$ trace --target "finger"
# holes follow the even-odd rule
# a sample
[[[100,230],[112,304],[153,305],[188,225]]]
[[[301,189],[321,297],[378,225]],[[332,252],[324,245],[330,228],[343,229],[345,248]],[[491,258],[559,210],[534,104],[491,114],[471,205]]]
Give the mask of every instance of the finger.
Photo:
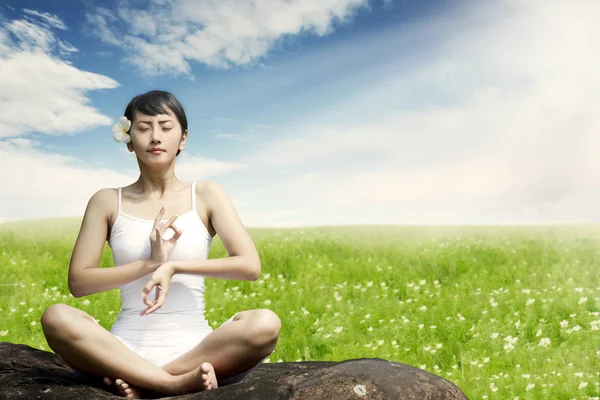
[[[147,311],[146,311],[144,315],[146,315],[153,312],[157,309],[161,307],[163,303],[165,295],[164,295],[162,291],[161,290],[161,294],[158,300],[158,302]]]
[[[177,229],[179,228],[176,228],[174,229],[175,233],[169,240],[170,243],[175,244],[176,242],[181,236],[183,232],[184,231]]]
[[[152,300],[152,301],[149,299],[145,298],[143,302],[145,302],[143,303],[149,307],[153,307],[151,306],[155,305],[156,300]]]
[[[166,222],[160,226],[161,233],[164,234],[178,217],[177,215],[174,215]]]
[[[145,303],[147,295],[150,291],[156,284],[155,282],[151,280],[142,290],[141,297],[144,301]]]
[[[160,293],[159,294],[156,304],[154,304],[151,308],[146,311],[144,315],[146,315],[152,312],[161,307],[164,302],[167,292],[167,290],[159,290]]]
[[[153,228],[158,226],[162,216],[164,214],[165,208],[164,204],[155,218],[154,224]]]

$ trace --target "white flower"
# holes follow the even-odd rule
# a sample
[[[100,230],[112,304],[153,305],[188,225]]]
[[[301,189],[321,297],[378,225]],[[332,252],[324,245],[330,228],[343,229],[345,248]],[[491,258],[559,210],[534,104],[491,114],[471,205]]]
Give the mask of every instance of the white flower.
[[[560,326],[563,328],[567,327],[568,325],[568,321],[564,320],[560,322]]]
[[[124,116],[119,117],[119,122],[112,127],[113,136],[115,141],[120,142],[129,143],[131,140],[130,134],[127,133],[131,126],[131,122]]]
[[[535,301],[535,299],[531,298],[527,300],[526,305],[527,306],[528,306],[532,305]]]
[[[525,390],[528,391],[534,388],[535,386],[535,384],[533,383],[531,383],[527,385]]]
[[[549,338],[542,338],[539,343],[539,346],[547,347],[551,342]]]

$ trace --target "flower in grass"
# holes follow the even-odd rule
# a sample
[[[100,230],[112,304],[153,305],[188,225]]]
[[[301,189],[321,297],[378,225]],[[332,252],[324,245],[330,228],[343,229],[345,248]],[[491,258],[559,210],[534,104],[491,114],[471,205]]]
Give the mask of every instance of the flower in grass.
[[[82,302],[84,305],[88,305],[90,304],[90,300],[86,299]]]
[[[536,337],[538,337],[542,335],[542,331],[543,330],[539,329],[536,334]]]
[[[568,321],[564,320],[560,322],[560,326],[563,328],[567,327],[569,323]]]
[[[490,337],[493,339],[496,339],[497,338],[499,334],[498,332],[493,332],[495,333],[492,333]]]
[[[588,298],[584,296],[585,297],[581,297],[578,302],[578,304],[582,304],[588,301]]]
[[[535,301],[535,299],[531,298],[529,299],[528,299],[525,305],[528,306],[532,305]]]
[[[539,346],[546,347],[548,347],[549,346],[551,342],[549,338],[542,338],[539,343]]]
[[[535,384],[534,383],[530,383],[526,386],[525,390],[527,391],[532,390],[535,386]]]
[[[585,386],[586,388],[588,384],[585,380],[585,382],[581,382],[578,386],[579,391],[580,390],[585,388]]]
[[[334,329],[334,330],[336,333],[340,333],[343,329],[343,327],[341,326],[339,326]]]

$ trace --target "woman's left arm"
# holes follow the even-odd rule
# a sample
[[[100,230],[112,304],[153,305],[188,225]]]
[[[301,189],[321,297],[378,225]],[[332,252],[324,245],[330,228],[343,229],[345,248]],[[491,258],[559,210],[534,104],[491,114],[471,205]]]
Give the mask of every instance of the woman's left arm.
[[[174,261],[170,261],[166,263],[171,265],[175,273],[180,273],[199,274],[207,277],[234,280],[257,280],[260,274],[260,269],[257,269],[248,258],[241,256],[231,256],[224,258],[196,260]]]
[[[176,273],[194,273],[215,278],[238,280],[256,280],[260,277],[261,267],[260,259],[252,239],[245,228],[225,190],[217,183],[209,181],[202,185],[196,185],[197,195],[204,199],[206,203],[208,216],[220,239],[228,253],[230,257],[214,259],[183,261],[172,261]]]

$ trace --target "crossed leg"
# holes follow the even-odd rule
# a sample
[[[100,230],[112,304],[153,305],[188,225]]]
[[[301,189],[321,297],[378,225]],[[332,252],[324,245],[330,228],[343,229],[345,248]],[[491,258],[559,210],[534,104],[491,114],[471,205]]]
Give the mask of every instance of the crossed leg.
[[[232,323],[225,324],[209,334],[201,343],[177,359],[162,367],[158,367],[129,349],[108,331],[94,321],[90,315],[76,308],[63,304],[54,304],[46,309],[41,318],[42,327],[50,348],[72,366],[87,373],[100,376],[119,377],[133,386],[144,388],[167,395],[177,395],[201,391],[206,389],[201,376],[207,372],[201,368],[203,362],[214,363],[215,373],[230,376],[253,366],[264,356],[260,356],[274,347],[279,334],[280,322],[276,315],[270,310],[253,310],[240,312]],[[253,322],[262,321],[253,326]]]
[[[160,367],[172,375],[182,375],[208,363],[214,368],[214,373],[220,382],[231,380],[227,379],[245,372],[256,366],[263,359],[272,352],[278,339],[282,323],[275,313],[268,309],[257,309],[238,312],[232,320],[223,324],[205,337],[199,344],[176,359]],[[128,394],[124,391],[132,386],[123,379],[117,379],[115,382],[120,389],[121,393]],[[202,373],[208,379],[212,371],[207,371]],[[111,379],[105,378],[107,384],[113,383]],[[133,386],[134,391],[138,388]]]

